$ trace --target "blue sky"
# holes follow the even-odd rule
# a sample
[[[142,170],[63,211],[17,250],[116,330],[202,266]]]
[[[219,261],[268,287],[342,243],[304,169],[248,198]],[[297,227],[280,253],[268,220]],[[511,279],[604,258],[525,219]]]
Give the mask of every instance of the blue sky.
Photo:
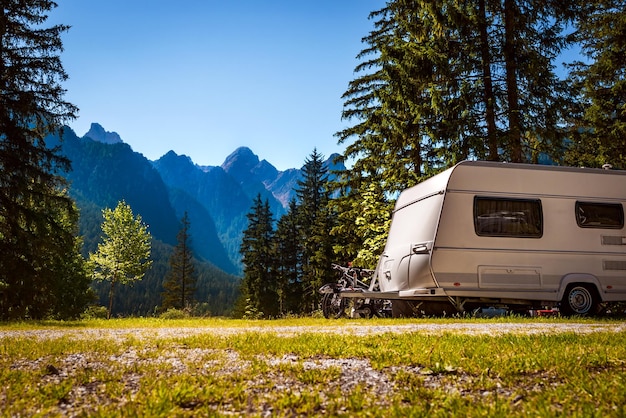
[[[63,23],[73,26],[64,36],[63,65],[70,78],[64,85],[67,99],[80,108],[79,118],[69,124],[79,136],[84,135],[92,122],[98,122],[108,131],[115,131],[136,151],[154,161],[170,150],[187,155],[200,165],[220,165],[238,146],[246,146],[281,170],[300,166],[315,148],[325,156],[343,151],[333,134],[352,123],[341,119],[342,95],[355,75],[353,71],[359,62],[355,56],[366,46],[360,42],[373,28],[369,13],[384,6],[385,0],[182,0],[177,2],[154,0],[58,0],[58,7],[52,12],[48,23]]]

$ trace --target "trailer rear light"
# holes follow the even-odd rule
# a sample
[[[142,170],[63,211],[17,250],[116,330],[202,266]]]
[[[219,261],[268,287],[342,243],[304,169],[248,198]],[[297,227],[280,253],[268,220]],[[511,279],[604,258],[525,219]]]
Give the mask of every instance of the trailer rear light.
[[[461,286],[461,283],[457,282],[456,282],[452,284],[454,285],[453,286],[457,287]]]

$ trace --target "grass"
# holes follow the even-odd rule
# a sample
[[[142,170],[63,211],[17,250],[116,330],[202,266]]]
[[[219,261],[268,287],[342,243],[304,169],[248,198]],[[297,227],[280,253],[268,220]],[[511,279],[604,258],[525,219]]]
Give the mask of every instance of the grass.
[[[163,320],[150,318],[59,322],[0,323],[0,413],[4,416],[242,416],[423,416],[618,417],[626,415],[626,332],[601,331],[585,334],[570,332],[551,333],[551,323],[621,324],[612,320],[510,317],[490,319],[426,319],[330,320],[309,318],[268,321],[243,321],[220,319]],[[546,324],[546,332],[538,334],[471,335],[447,331],[437,333],[415,332],[360,336],[319,332],[321,327],[398,326],[406,324],[496,324],[504,322]],[[181,332],[171,336],[149,333],[163,328],[194,329],[211,332]],[[42,341],[27,332],[41,330],[59,330]],[[304,332],[283,334],[285,327],[305,327]],[[130,331],[113,338],[104,331],[113,329]],[[71,333],[90,329],[90,334]],[[136,329],[149,332],[140,336]],[[237,332],[218,332],[242,328]]]

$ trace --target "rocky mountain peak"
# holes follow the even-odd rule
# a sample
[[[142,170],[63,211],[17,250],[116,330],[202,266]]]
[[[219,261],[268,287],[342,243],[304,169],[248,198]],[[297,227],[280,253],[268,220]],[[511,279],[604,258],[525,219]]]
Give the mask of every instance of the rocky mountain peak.
[[[258,156],[254,154],[250,148],[246,147],[239,147],[232,153],[227,157],[221,167],[227,172],[233,171],[249,171],[258,164],[259,164],[259,160]]]
[[[114,132],[107,132],[100,124],[96,123],[92,123],[89,130],[83,137],[83,138],[87,137],[95,141],[108,144],[124,143],[118,133]]]

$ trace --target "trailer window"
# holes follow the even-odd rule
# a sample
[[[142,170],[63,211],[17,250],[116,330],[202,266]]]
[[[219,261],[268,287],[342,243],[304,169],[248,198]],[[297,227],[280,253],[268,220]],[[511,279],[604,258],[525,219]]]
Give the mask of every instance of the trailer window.
[[[475,231],[477,235],[482,236],[514,237],[527,238],[540,238],[543,232],[542,209],[540,200],[534,199],[514,199],[483,197],[476,196],[474,199],[474,219]]]
[[[575,210],[577,223],[579,227],[586,228],[595,228],[620,229],[624,227],[624,215],[623,208],[621,204],[582,202],[576,202],[576,206]]]

